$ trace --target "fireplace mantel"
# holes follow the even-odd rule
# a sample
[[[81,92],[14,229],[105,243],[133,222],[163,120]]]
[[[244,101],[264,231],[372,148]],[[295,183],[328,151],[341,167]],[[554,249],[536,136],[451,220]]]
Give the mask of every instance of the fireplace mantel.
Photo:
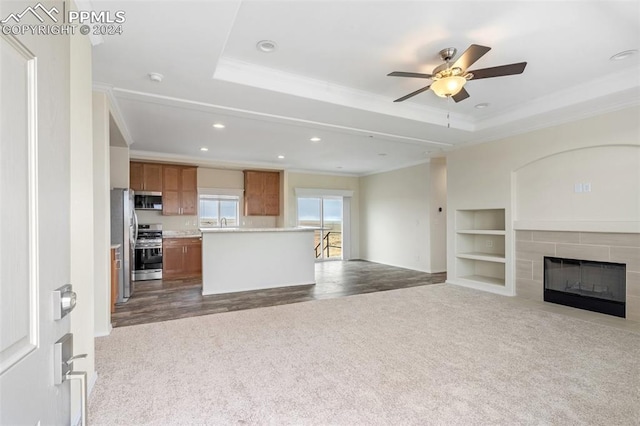
[[[515,220],[513,230],[550,231],[587,232],[633,233],[640,233],[640,221],[548,221],[526,220]]]

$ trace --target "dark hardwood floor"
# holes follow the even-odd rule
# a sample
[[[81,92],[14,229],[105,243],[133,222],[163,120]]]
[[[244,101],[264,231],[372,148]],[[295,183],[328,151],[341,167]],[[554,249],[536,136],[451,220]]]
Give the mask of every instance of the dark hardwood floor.
[[[316,285],[311,285],[288,287],[205,296],[201,295],[202,283],[200,279],[188,280],[159,280],[136,282],[134,295],[124,304],[116,306],[116,310],[112,317],[112,326],[117,327],[155,322],[188,317],[322,299],[334,298],[357,294],[382,291],[445,282],[446,273],[431,274],[364,261],[331,261],[316,264]]]

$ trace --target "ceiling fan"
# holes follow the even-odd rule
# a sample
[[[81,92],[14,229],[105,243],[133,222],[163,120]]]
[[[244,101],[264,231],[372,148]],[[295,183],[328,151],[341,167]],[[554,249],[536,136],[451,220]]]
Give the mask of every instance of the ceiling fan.
[[[400,98],[393,102],[401,102],[430,89],[437,95],[441,97],[451,97],[457,103],[471,96],[464,88],[465,83],[470,80],[474,80],[520,74],[524,71],[527,63],[523,62],[469,71],[467,69],[488,52],[492,48],[473,44],[452,64],[450,63],[458,51],[454,48],[442,49],[439,53],[445,63],[436,67],[431,74],[395,71],[388,74],[388,76],[406,77],[432,79],[433,83]]]

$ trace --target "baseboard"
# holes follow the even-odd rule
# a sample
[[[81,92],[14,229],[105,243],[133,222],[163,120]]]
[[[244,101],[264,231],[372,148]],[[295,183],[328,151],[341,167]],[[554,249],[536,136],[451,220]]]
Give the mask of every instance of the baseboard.
[[[461,279],[448,279],[444,282],[447,284],[470,288],[504,296],[512,297],[516,294],[509,288],[504,287],[496,285],[480,283]]]
[[[99,332],[94,334],[94,337],[104,337],[109,336],[113,328],[111,324],[109,324],[108,330],[105,332]]]

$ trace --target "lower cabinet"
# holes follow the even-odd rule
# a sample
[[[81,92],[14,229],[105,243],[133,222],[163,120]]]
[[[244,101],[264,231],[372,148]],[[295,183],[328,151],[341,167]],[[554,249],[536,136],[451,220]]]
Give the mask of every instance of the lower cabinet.
[[[202,272],[202,243],[201,238],[165,238],[163,241],[163,279],[191,278],[201,276]]]

